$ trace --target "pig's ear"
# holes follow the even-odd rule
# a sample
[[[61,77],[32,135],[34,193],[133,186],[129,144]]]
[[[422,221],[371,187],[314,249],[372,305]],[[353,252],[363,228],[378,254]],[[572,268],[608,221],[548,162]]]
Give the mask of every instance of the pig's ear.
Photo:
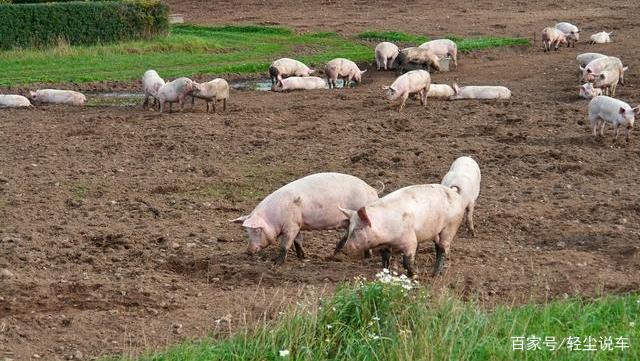
[[[628,67],[623,67],[622,71],[625,72],[628,70]]]
[[[626,111],[624,107],[620,107],[619,112],[620,114],[624,114]]]
[[[239,217],[235,219],[229,220],[230,223],[242,223],[250,217],[249,215],[246,215]]]
[[[360,73],[361,75],[367,72],[367,69],[366,69],[362,71],[360,71]]]
[[[362,223],[369,226],[371,225],[371,223],[366,211],[365,207],[361,207],[357,212],[359,218]]]
[[[355,211],[348,209],[343,208],[339,206],[338,207],[338,208],[346,217],[350,219],[355,212]]]
[[[579,69],[582,71],[584,71],[585,67],[584,67],[580,65],[579,64]]]
[[[634,108],[633,109],[633,110],[635,114],[636,115],[640,114],[640,105]]]

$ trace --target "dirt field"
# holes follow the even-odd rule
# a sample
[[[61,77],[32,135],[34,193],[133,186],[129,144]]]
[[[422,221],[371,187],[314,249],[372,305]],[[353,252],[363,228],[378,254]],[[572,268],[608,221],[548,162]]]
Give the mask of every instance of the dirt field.
[[[295,2],[284,0],[268,6],[249,2],[233,7],[223,2],[176,1],[175,12],[185,13],[187,20],[208,23],[276,23],[304,30],[321,29],[353,33],[370,29],[458,35],[502,34],[527,36],[563,19],[580,24],[584,37],[603,29],[615,30],[617,43],[601,46],[579,43],[576,48],[545,55],[539,48],[510,48],[461,55],[459,71],[433,75],[434,82],[505,85],[513,90],[513,99],[499,102],[447,101],[430,100],[426,109],[410,100],[403,115],[389,108],[380,91],[393,80],[393,73],[368,72],[362,85],[354,89],[283,94],[253,91],[233,92],[227,114],[206,115],[201,102],[195,112],[161,115],[132,107],[69,107],[45,106],[30,110],[0,110],[0,267],[12,273],[0,275],[0,359],[66,359],[117,353],[135,353],[150,347],[163,347],[186,337],[228,332],[262,317],[271,318],[289,302],[317,297],[340,281],[359,275],[371,276],[379,270],[379,260],[330,259],[337,232],[306,234],[307,262],[290,255],[284,267],[272,267],[273,246],[254,258],[245,255],[246,239],[241,228],[226,221],[250,211],[261,198],[287,182],[310,173],[331,170],[357,175],[372,184],[383,180],[388,192],[409,184],[439,182],[455,157],[472,154],[481,164],[484,179],[476,213],[477,237],[471,238],[463,226],[455,240],[442,278],[432,279],[428,274],[435,260],[431,244],[421,248],[418,258],[421,281],[437,290],[447,288],[488,305],[575,295],[637,291],[640,285],[640,207],[637,185],[640,163],[640,134],[633,134],[630,145],[612,146],[610,127],[604,140],[594,140],[585,127],[587,102],[577,97],[575,54],[596,50],[621,57],[630,70],[618,96],[635,104],[640,103],[638,50],[640,10],[628,2],[616,1],[606,9],[585,7],[576,1],[561,9],[523,1],[504,4],[484,0],[474,9],[457,0],[430,6],[415,2],[402,7],[362,1],[309,5],[306,12],[287,15]]]

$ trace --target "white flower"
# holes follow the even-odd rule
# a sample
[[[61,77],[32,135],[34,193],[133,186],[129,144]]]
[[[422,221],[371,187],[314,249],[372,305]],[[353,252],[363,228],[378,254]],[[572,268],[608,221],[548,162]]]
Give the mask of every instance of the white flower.
[[[375,316],[371,318],[373,319],[371,320],[378,321],[381,319],[379,317]]]
[[[289,356],[290,352],[291,351],[284,349],[286,350],[281,350],[280,349],[279,354],[281,357],[285,357]]]
[[[331,324],[327,324],[326,327],[328,329],[332,329],[332,325]]]
[[[630,322],[629,325],[631,327],[635,327],[635,322]]]

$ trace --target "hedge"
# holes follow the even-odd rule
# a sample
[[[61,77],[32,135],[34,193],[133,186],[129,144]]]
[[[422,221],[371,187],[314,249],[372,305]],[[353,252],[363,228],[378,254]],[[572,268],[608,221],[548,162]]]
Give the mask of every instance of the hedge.
[[[116,1],[60,2],[36,4],[0,4],[0,49],[8,49],[16,47],[45,47],[54,45],[62,39],[73,45],[85,45],[151,37],[166,34],[169,28],[168,17],[168,6],[158,0],[144,0],[142,1]]]

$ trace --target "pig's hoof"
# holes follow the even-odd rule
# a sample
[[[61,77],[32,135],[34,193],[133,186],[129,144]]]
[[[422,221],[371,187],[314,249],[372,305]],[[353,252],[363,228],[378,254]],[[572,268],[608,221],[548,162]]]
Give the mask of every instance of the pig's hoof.
[[[280,265],[284,264],[284,257],[276,257],[278,258],[274,259],[274,265],[277,266],[282,266]]]

